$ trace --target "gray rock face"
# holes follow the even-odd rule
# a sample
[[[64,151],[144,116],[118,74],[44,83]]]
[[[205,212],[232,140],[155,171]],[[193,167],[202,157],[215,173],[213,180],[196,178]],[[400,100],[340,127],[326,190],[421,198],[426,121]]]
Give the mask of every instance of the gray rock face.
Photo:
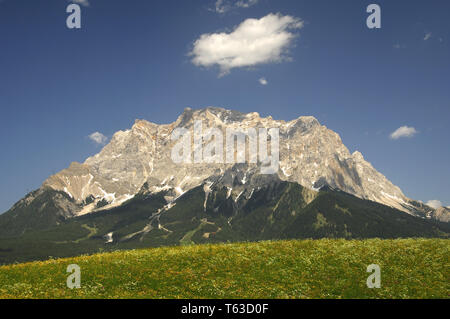
[[[193,129],[195,121],[202,121],[203,132],[210,128],[217,128],[224,132],[227,128],[245,130],[251,128],[279,128],[280,140],[280,163],[277,175],[279,179],[298,183],[314,191],[326,185],[366,199],[381,203],[404,211],[408,213],[425,217],[427,212],[435,212],[427,206],[418,207],[384,176],[380,173],[358,152],[351,154],[342,142],[338,134],[321,125],[314,117],[300,117],[289,122],[274,120],[270,117],[261,118],[258,113],[245,114],[220,108],[210,108],[195,110],[188,108],[171,124],[159,125],[138,119],[130,130],[115,133],[109,144],[104,147],[101,152],[87,159],[83,164],[73,162],[70,167],[50,177],[43,183],[43,187],[65,192],[82,207],[78,215],[90,213],[96,210],[98,201],[110,203],[101,209],[119,205],[139,192],[145,182],[149,192],[170,191],[167,200],[172,201],[187,191],[203,183],[212,176],[219,176],[230,170],[236,170],[235,176],[241,178],[241,184],[245,184],[248,179],[246,172],[252,173],[261,164],[250,164],[242,166],[231,164],[175,164],[171,157],[171,151],[176,142],[171,140],[171,134],[175,128]],[[429,219],[441,214],[429,214]],[[247,149],[238,151],[249,155]],[[89,197],[94,200],[88,201]]]
[[[444,222],[450,222],[450,209],[445,207],[441,207],[432,212],[430,218],[438,220]]]

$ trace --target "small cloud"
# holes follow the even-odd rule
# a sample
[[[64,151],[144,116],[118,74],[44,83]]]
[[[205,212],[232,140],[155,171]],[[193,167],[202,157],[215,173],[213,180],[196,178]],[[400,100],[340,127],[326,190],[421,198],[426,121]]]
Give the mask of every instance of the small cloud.
[[[236,2],[235,6],[241,8],[248,8],[252,6],[257,4],[260,1],[258,0],[240,0]]]
[[[211,11],[216,11],[214,12],[222,14],[230,10],[230,6],[229,5],[226,1],[222,0],[217,0],[215,4],[215,8]]]
[[[260,84],[264,86],[268,84],[268,80],[267,82],[266,78],[263,77],[258,80]]]
[[[430,32],[428,33],[426,33],[423,39],[425,41],[429,40],[432,36],[432,33]]]
[[[95,143],[99,145],[105,145],[108,139],[106,136],[99,132],[95,132],[89,135],[89,139],[90,139]]]
[[[431,200],[427,202],[426,205],[430,207],[435,209],[439,208],[443,206],[442,202],[438,200]]]
[[[87,0],[68,0],[68,2],[70,2],[81,5],[85,7],[89,7],[90,5],[89,1]]]
[[[220,76],[226,75],[234,68],[252,67],[260,64],[277,63],[289,60],[288,53],[288,49],[293,42],[297,35],[292,31],[303,28],[303,21],[297,18],[291,16],[271,13],[259,19],[247,19],[237,26],[229,33],[224,32],[218,33],[203,34],[194,42],[192,51],[188,54],[192,57],[192,63],[197,66],[204,67],[209,67],[218,66],[220,69]]]
[[[215,3],[215,7],[210,10],[220,14],[223,14],[233,9],[240,8],[248,8],[252,6],[257,4],[260,0],[240,0],[236,1],[224,0],[217,0]]]
[[[395,140],[400,138],[407,137],[412,137],[419,132],[413,127],[403,126],[399,128],[392,133],[391,132],[390,138]]]
[[[405,49],[406,47],[406,45],[398,43],[397,43],[393,45],[393,48],[396,49]]]

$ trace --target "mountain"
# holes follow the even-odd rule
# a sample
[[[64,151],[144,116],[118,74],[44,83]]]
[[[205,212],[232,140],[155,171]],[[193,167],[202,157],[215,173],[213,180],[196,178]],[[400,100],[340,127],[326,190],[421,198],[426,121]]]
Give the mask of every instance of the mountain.
[[[328,185],[359,197],[387,205],[412,214],[424,217],[434,209],[407,198],[398,187],[394,185],[365,160],[360,152],[350,153],[341,140],[338,134],[321,125],[315,118],[309,116],[296,119],[288,122],[274,120],[270,117],[261,118],[258,113],[244,113],[211,107],[195,111],[188,108],[171,124],[159,125],[138,119],[130,130],[115,133],[109,144],[104,147],[101,152],[81,163],[72,163],[70,167],[50,177],[43,183],[41,190],[49,189],[67,194],[79,208],[67,204],[68,209],[61,209],[61,217],[69,217],[83,215],[97,210],[99,205],[104,205],[103,209],[118,206],[135,195],[146,181],[156,192],[163,188],[172,189],[172,197],[176,197],[198,185],[218,170],[223,171],[230,168],[232,164],[175,164],[170,156],[175,143],[171,139],[171,133],[178,128],[193,129],[195,121],[201,121],[204,131],[213,127],[221,130],[232,129],[248,130],[250,128],[280,128],[280,168],[277,174],[281,180],[298,183],[308,188],[315,189]],[[33,202],[33,195],[28,195],[25,203]]]
[[[450,211],[446,208],[434,209],[420,202],[409,199],[358,152],[350,153],[336,133],[323,126],[314,117],[304,116],[288,122],[260,117],[258,113],[245,113],[212,107],[199,110],[186,109],[172,124],[159,125],[138,119],[131,129],[115,133],[110,142],[99,153],[82,163],[73,163],[66,169],[48,178],[39,189],[27,195],[4,214],[0,215],[0,249],[16,251],[10,240],[14,239],[23,244],[40,242],[45,251],[59,250],[63,245],[70,245],[69,252],[84,252],[105,247],[105,242],[123,247],[217,241],[298,238],[342,237],[347,238],[387,237],[448,236],[448,226],[442,223],[449,221]],[[217,131],[227,138],[229,130],[248,132],[255,128],[279,129],[279,167],[270,174],[262,173],[267,164],[266,160],[249,161],[256,151],[249,146],[241,145],[234,149],[234,138],[230,146],[226,138],[214,154],[221,148],[224,154],[241,155],[248,159],[243,163],[207,163],[197,158],[211,143],[219,140]],[[172,138],[172,134],[181,129],[190,133],[188,153],[193,163],[174,163],[173,151],[179,141]],[[273,135],[266,146],[274,159],[278,149],[272,148],[276,140]],[[200,138],[210,129],[216,129],[217,135]],[[242,140],[251,146],[251,135],[245,135]],[[259,156],[263,146],[258,144]]]

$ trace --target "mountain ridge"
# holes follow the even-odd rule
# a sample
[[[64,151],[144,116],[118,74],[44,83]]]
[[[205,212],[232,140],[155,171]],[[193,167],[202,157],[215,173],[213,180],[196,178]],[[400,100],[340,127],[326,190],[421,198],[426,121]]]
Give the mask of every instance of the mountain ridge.
[[[146,182],[157,184],[172,176],[165,171],[181,169],[182,173],[167,184],[180,194],[184,191],[198,185],[215,171],[218,166],[208,167],[204,165],[198,170],[193,165],[186,167],[175,166],[168,153],[173,144],[170,140],[170,134],[174,129],[182,127],[191,129],[195,120],[203,121],[205,128],[216,127],[221,128],[278,127],[280,131],[280,170],[279,175],[281,179],[298,183],[308,188],[317,189],[325,183],[360,197],[388,205],[407,212],[424,216],[434,210],[432,208],[418,207],[384,176],[377,171],[363,156],[358,150],[351,155],[338,134],[323,126],[313,116],[302,116],[291,121],[275,120],[271,117],[261,118],[257,112],[245,113],[214,107],[203,109],[195,110],[188,108],[172,123],[160,125],[143,120],[136,120],[132,129],[115,133],[109,144],[99,153],[89,158],[82,164],[75,164],[46,180],[43,185],[62,191],[74,196],[76,201],[80,203],[89,195],[106,200],[114,205],[119,205],[138,192],[141,186]],[[193,167],[196,181],[186,183],[184,178]],[[77,176],[78,180],[66,181],[67,175]],[[92,212],[92,207],[81,210],[81,214]],[[121,156],[126,157],[127,166],[121,165]],[[225,169],[230,166],[222,165],[219,169]]]

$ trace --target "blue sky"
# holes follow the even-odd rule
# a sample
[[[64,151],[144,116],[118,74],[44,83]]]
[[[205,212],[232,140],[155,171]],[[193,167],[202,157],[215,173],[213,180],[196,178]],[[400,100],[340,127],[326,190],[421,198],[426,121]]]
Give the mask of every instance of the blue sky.
[[[327,1],[271,0],[247,1],[247,6],[237,5],[237,0],[226,0],[216,9],[216,0],[171,0],[159,1],[129,0],[89,0],[89,6],[81,6],[82,29],[67,29],[66,24],[68,0],[2,0],[0,4],[0,139],[1,155],[0,211],[5,211],[28,192],[37,188],[50,175],[66,167],[73,161],[81,162],[102,149],[87,137],[97,131],[110,138],[117,130],[130,128],[136,119],[145,119],[157,123],[173,122],[185,107],[199,108],[214,105],[246,112],[256,111],[265,116],[288,120],[304,115],[313,115],[324,125],[337,132],[351,152],[359,149],[373,166],[401,188],[408,197],[424,201],[439,200],[446,206],[450,205],[449,134],[450,104],[450,1]],[[202,34],[228,33],[248,18],[260,19],[272,13],[280,17],[289,16],[302,22],[302,27],[286,31],[296,35],[281,61],[231,69],[223,77],[218,66],[206,67],[192,63],[194,43]],[[371,2],[381,5],[382,29],[368,29],[365,22],[367,17],[366,8]],[[404,125],[417,131],[412,137],[390,138],[390,134]],[[260,78],[267,79],[267,86],[259,82]]]

